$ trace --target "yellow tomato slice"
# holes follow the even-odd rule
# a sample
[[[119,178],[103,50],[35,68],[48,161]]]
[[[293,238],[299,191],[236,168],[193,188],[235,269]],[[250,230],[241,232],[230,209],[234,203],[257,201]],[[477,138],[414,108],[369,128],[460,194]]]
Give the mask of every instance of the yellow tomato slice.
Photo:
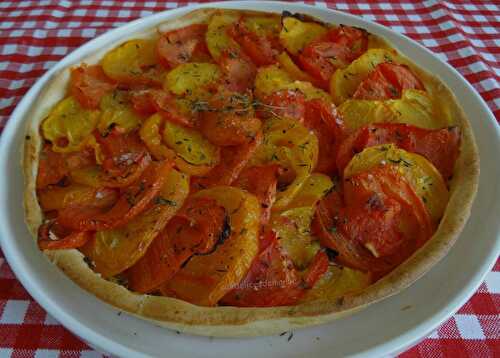
[[[290,203],[285,211],[278,212],[274,212],[271,219],[271,227],[277,234],[280,239],[280,244],[288,254],[294,263],[299,268],[306,268],[320,247],[311,234],[311,224],[315,209],[316,203],[334,186],[331,180],[327,175],[316,173],[312,173],[306,180],[297,194]]]
[[[343,296],[347,294],[352,294],[361,291],[369,286],[372,280],[370,273],[367,273],[345,267],[340,267],[331,265],[328,270],[315,285],[312,289],[308,290],[300,302],[308,302],[318,300],[332,300]]]
[[[304,22],[294,17],[285,17],[282,21],[283,25],[279,36],[282,44],[291,54],[296,55],[308,44],[315,39],[323,35],[328,31],[327,28],[317,23],[311,22]]]
[[[158,61],[158,57],[156,49],[156,40],[135,39],[128,41],[120,46],[108,52],[104,57],[101,62],[102,67],[107,76],[117,81],[131,85],[142,84],[161,84],[161,73],[164,71]]]
[[[187,162],[174,151],[162,143],[162,137],[160,133],[160,129],[165,119],[159,114],[154,114],[145,121],[143,123],[140,130],[140,136],[141,138],[155,158],[160,160],[165,159],[173,159],[176,167],[182,172],[191,175],[195,175],[199,176],[207,173],[212,169],[215,164],[211,165],[194,165]]]
[[[175,170],[171,170],[161,192],[161,200],[153,200],[153,206],[132,220],[123,227],[110,230],[98,231],[93,239],[80,249],[93,263],[95,271],[107,278],[117,275],[133,265],[144,255],[152,241],[181,207],[189,192],[189,177]]]
[[[293,75],[282,69],[276,65],[272,65],[259,68],[255,81],[255,92],[257,96],[263,98],[281,90],[298,90],[303,93],[307,100],[318,98],[328,100],[326,101],[331,101],[330,95],[324,91],[312,85],[310,82],[294,80]]]
[[[378,64],[386,62],[396,62],[397,55],[395,50],[375,49],[370,49],[346,67],[342,69],[338,69],[331,78],[330,89],[333,100],[336,105],[339,105],[353,95],[359,85]]]
[[[438,170],[424,157],[398,148],[392,144],[387,144],[367,148],[353,157],[347,166],[344,171],[344,178],[348,178],[358,173],[362,172],[379,165],[396,165],[401,173],[407,179],[414,189],[416,193],[423,201],[428,210],[433,222],[437,223],[442,216],[446,207],[449,197],[449,193],[446,184]]]
[[[403,90],[402,98],[398,99],[382,101],[376,100],[362,100],[350,99],[342,103],[338,108],[346,125],[350,129],[355,130],[365,125],[373,123],[385,122],[404,123],[417,126],[422,128],[431,129],[443,128],[452,124],[449,116],[443,115],[440,107],[436,100],[433,100],[427,92],[415,89]]]
[[[193,256],[185,267],[178,272],[165,286],[162,290],[163,292],[174,293],[176,297],[198,305],[207,306],[213,306],[228,292],[235,287],[243,279],[258,251],[260,227],[260,216],[261,212],[260,205],[256,197],[238,188],[226,186],[221,186],[199,191],[194,197],[205,197],[215,199],[217,203],[225,208],[229,216],[231,231],[230,237],[217,246],[216,250],[211,254],[203,256]]]
[[[115,90],[115,91],[108,93],[102,98],[100,103],[101,115],[97,128],[101,134],[107,133],[113,124],[127,132],[129,132],[135,129],[139,126],[142,119],[132,108],[130,104],[127,92]]]
[[[228,31],[229,27],[239,20],[239,14],[228,12],[218,14],[215,14],[210,20],[206,34],[206,42],[209,52],[216,61],[225,50],[236,48],[240,46],[229,36]]]
[[[255,33],[260,36],[274,36],[280,32],[281,26],[281,18],[278,16],[274,16],[248,16],[243,19],[244,23],[247,28],[251,31]]]
[[[167,146],[172,149],[183,159],[188,163],[194,165],[199,165],[214,166],[220,161],[220,152],[219,148],[210,143],[199,131],[181,126],[173,123],[169,121],[165,121],[165,127],[163,135],[163,139]]]
[[[311,132],[296,120],[283,118],[274,118],[267,121],[264,130],[264,139],[262,145],[260,145],[250,164],[257,164],[276,163],[289,170],[295,175],[294,180],[287,186],[285,190],[278,193],[276,197],[276,201],[273,206],[273,210],[282,210],[288,206],[314,169],[316,165],[318,157],[318,140],[315,134]]]
[[[218,80],[221,76],[221,71],[217,65],[209,63],[185,63],[187,64],[182,64],[176,67],[167,74],[165,78],[164,87],[167,90],[177,95],[189,95],[198,91],[203,90],[203,87]]]
[[[305,72],[297,66],[286,52],[283,52],[277,56],[277,60],[284,70],[294,79],[300,81],[313,82],[314,80],[309,74]]]
[[[42,133],[44,138],[52,142],[52,149],[57,152],[71,152],[81,150],[87,143],[92,132],[96,126],[100,112],[96,110],[91,110],[83,108],[75,98],[70,96],[59,102],[52,110],[46,119],[42,122]]]

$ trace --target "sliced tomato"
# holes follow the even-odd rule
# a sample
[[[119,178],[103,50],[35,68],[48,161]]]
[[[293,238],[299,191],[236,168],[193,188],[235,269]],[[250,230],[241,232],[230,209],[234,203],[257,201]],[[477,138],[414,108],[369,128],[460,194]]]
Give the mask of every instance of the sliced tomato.
[[[180,270],[182,266],[193,254],[206,254],[213,250],[218,242],[225,239],[225,233],[226,214],[225,209],[217,204],[215,200],[207,198],[195,198],[190,200],[176,216],[172,218],[165,229],[153,242],[146,253],[127,273],[130,288],[137,292],[146,293],[157,289],[171,278]]]
[[[99,144],[103,157],[102,167],[113,176],[121,177],[130,172],[130,167],[134,164],[138,163],[143,157],[147,155],[147,148],[141,140],[137,132],[126,133],[122,133],[118,128],[114,127],[111,131],[104,136],[98,133],[95,134],[96,139]]]
[[[84,64],[71,70],[70,92],[79,102],[84,107],[94,109],[99,107],[100,101],[103,96],[117,87],[117,83],[108,77],[106,75],[100,65],[96,65],[88,66]]]
[[[331,30],[323,36],[307,45],[297,59],[300,65],[304,70],[317,79],[319,86],[329,91],[330,81],[331,77],[337,68],[343,68],[366,51],[368,43],[368,33],[364,30],[352,27],[345,26],[341,26]]]
[[[361,82],[353,95],[354,99],[379,100],[402,98],[401,97],[403,90],[410,89],[415,89],[424,90],[425,88],[421,82],[411,71],[407,66],[387,62],[377,65],[373,71]]]
[[[223,52],[218,61],[225,75],[224,85],[230,90],[238,92],[244,92],[253,87],[255,78],[257,73],[257,68],[253,63],[241,50],[235,49],[231,49]]]
[[[60,239],[54,239],[56,240],[48,239],[39,239],[38,244],[40,250],[47,250],[70,249],[74,249],[82,247],[84,245],[93,237],[94,233],[92,232],[74,232]]]
[[[321,251],[316,255],[308,269],[303,275],[295,269],[293,263],[280,247],[275,235],[273,242],[259,254],[254,261],[245,278],[239,283],[238,287],[226,294],[221,301],[223,304],[244,307],[265,307],[291,305],[296,304],[305,293],[307,289],[313,286],[316,282],[328,269],[328,259],[325,253]]]
[[[206,112],[203,115],[200,127],[202,133],[212,143],[219,146],[233,146],[243,144],[247,144],[253,140],[256,134],[260,130],[261,126],[260,120],[254,117],[241,116],[233,113],[228,113]]]
[[[253,97],[251,92],[239,93],[229,90],[223,86],[219,86],[214,94],[208,101],[207,110],[202,112],[200,120],[199,127],[204,136],[212,143],[219,146],[233,146],[242,144],[246,144],[252,141],[261,127],[261,123],[259,119],[254,117]]]
[[[266,98],[260,106],[259,106],[257,114],[262,118],[268,118],[272,116],[284,117],[296,119],[303,123],[306,111],[305,106],[305,97],[302,92],[293,90],[283,90],[274,93]]]
[[[259,238],[259,253],[263,251],[272,244],[273,244],[276,239],[276,232],[268,228],[264,228],[264,232],[262,232]]]
[[[269,222],[272,204],[274,203],[276,195],[277,185],[278,179],[283,169],[278,165],[274,164],[269,165],[255,166],[244,169],[240,174],[238,178],[233,184],[234,186],[239,187],[255,195],[259,200],[262,208],[261,215],[261,225],[265,225]]]
[[[124,189],[114,206],[110,209],[106,211],[100,208],[94,206],[76,207],[67,208],[59,213],[58,220],[60,224],[71,229],[79,231],[93,231],[110,229],[123,226],[146,209],[150,203],[158,194],[166,179],[167,175],[172,167],[172,163],[168,161],[151,163],[146,169],[138,181]]]
[[[188,127],[193,127],[195,120],[181,113],[175,102],[175,98],[163,90],[157,89],[149,89],[145,90],[140,90],[132,93],[131,99],[133,107],[139,114],[150,115],[158,112],[164,119],[174,123]]]
[[[322,245],[339,252],[337,260],[346,266],[361,270],[374,272],[378,278],[387,273],[407,258],[431,236],[433,230],[429,215],[422,201],[417,195],[405,178],[398,173],[396,168],[389,166],[382,166],[375,169],[361,173],[348,179],[344,183],[344,189],[345,201],[334,191],[319,203],[312,227],[314,234],[320,237]]]
[[[230,36],[241,46],[244,52],[248,55],[255,65],[262,66],[270,65],[276,62],[275,57],[277,53],[272,47],[272,42],[267,39],[266,37],[260,36],[248,29],[242,18],[231,27],[228,30]]]
[[[363,54],[367,50],[368,44],[368,32],[361,28],[340,25],[340,26],[329,31],[325,36],[329,40],[337,44],[345,46],[349,49],[349,54],[347,58],[346,58],[348,62],[351,62]]]
[[[344,137],[345,127],[343,122],[334,104],[317,99],[306,102],[305,109],[306,107],[304,125],[309,129],[313,131],[317,137],[319,142],[319,152],[316,170],[323,173],[330,174],[334,172],[336,168],[336,162],[335,160],[339,146]]]
[[[216,166],[206,175],[192,178],[191,185],[192,190],[198,190],[220,185],[232,185],[255,152],[257,148],[261,143],[263,137],[261,132],[258,132],[253,141],[247,144],[237,146],[223,147],[221,151],[221,162]]]
[[[180,64],[190,62],[205,62],[210,61],[211,58],[205,43],[205,34],[207,30],[207,24],[194,24],[185,27],[162,34],[162,35],[158,41],[157,50],[160,61],[165,67],[172,68]]]
[[[317,80],[317,84],[323,89],[328,90],[330,85],[330,81],[331,77],[337,68],[342,67],[349,63],[344,59],[348,57],[348,48],[344,46],[331,42],[318,41],[314,41],[307,46],[297,59],[302,68]]]
[[[360,152],[365,148],[381,144],[394,143],[399,147],[407,151],[419,154],[427,158],[440,172],[445,179],[449,179],[453,173],[454,166],[459,154],[461,133],[459,127],[452,127],[434,130],[425,129],[406,124],[390,123],[383,123],[364,126],[348,137],[342,142],[337,155],[337,165],[341,173],[355,154]]]
[[[44,211],[59,210],[73,206],[85,206],[92,205],[98,207],[110,207],[115,203],[118,195],[116,190],[105,188],[96,188],[75,184],[71,184],[64,187],[50,187],[38,192],[38,198],[40,205]]]
[[[50,144],[45,144],[40,153],[37,178],[37,189],[42,189],[52,184],[56,184],[62,180],[68,175],[70,171],[95,164],[95,157],[92,150],[86,149],[82,151],[69,153],[57,153],[52,150]]]

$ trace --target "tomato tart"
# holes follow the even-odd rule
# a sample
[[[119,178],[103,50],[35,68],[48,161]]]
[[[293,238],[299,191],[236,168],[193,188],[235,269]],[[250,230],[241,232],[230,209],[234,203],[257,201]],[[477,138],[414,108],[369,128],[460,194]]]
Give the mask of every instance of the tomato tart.
[[[169,328],[202,335],[235,336],[275,334],[291,328],[329,322],[403,290],[431,268],[453,245],[469,216],[479,177],[479,156],[470,126],[452,92],[435,75],[421,69],[383,39],[360,28],[322,22],[305,15],[210,9],[201,9],[116,44],[60,72],[37,100],[25,137],[24,158],[26,221],[41,251],[79,286],[119,309]]]

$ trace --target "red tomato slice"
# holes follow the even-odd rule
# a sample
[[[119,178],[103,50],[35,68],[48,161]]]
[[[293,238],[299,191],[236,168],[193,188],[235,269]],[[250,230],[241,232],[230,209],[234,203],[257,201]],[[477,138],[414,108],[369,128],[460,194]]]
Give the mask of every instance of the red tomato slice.
[[[259,254],[252,264],[246,276],[235,289],[226,294],[221,301],[223,304],[242,307],[265,307],[291,305],[295,305],[305,293],[307,288],[313,287],[316,282],[328,269],[328,259],[325,253],[321,251],[314,257],[312,262],[305,274],[303,276],[295,269],[291,260],[281,249],[275,235],[274,236],[273,242]]]
[[[368,34],[365,30],[346,26],[339,26],[341,27],[330,30],[325,36],[313,41],[308,45],[304,49],[297,59],[300,65],[307,72],[318,80],[318,85],[324,89],[329,90],[330,81],[331,77],[337,68],[343,68],[366,51],[368,43]]]
[[[351,62],[363,54],[367,50],[368,42],[368,32],[361,28],[352,27],[348,26],[340,25],[339,27],[331,30],[327,33],[325,37],[329,40],[337,44],[345,46],[349,49],[349,54],[346,58],[347,62]]]
[[[205,62],[210,61],[211,58],[205,43],[205,34],[207,30],[207,24],[193,24],[179,29],[168,32],[162,35],[158,41],[157,50],[160,61],[165,67],[172,68],[180,64],[190,62]]]
[[[75,249],[83,246],[93,237],[94,233],[92,232],[74,232],[60,239],[53,240],[49,239],[39,239],[38,244],[40,250],[46,250],[69,249]]]
[[[223,147],[221,151],[221,162],[211,170],[206,176],[194,177],[191,181],[191,189],[195,191],[219,185],[232,185],[255,152],[257,148],[261,143],[263,137],[261,132],[258,132],[253,141],[247,144],[231,147]]]
[[[44,211],[59,210],[74,206],[85,206],[92,205],[98,207],[110,207],[116,202],[117,196],[117,191],[109,188],[96,188],[75,184],[71,184],[65,187],[53,186],[37,192],[40,205]]]
[[[233,185],[241,188],[255,195],[259,199],[262,208],[261,221],[261,225],[266,225],[270,218],[272,205],[275,200],[278,179],[281,174],[282,168],[278,165],[272,164],[270,165],[266,165],[250,167],[243,170]]]
[[[319,153],[316,171],[330,174],[334,172],[336,168],[336,164],[335,160],[338,148],[344,136],[345,128],[342,120],[334,105],[318,99],[316,99],[306,102],[306,107],[304,125],[315,133],[318,138],[319,144]]]
[[[96,139],[100,146],[104,159],[102,165],[103,169],[107,171],[110,174],[117,177],[123,177],[130,172],[130,167],[134,164],[138,163],[147,153],[147,148],[141,140],[137,132],[133,132],[125,134],[115,127],[105,136],[95,133]]]
[[[352,97],[356,99],[377,100],[394,99],[401,98],[402,91],[408,89],[415,89],[424,90],[425,88],[421,82],[411,71],[407,66],[387,62],[377,65],[375,68],[359,85]]]
[[[445,179],[449,179],[452,176],[455,162],[459,155],[461,134],[459,127],[452,127],[434,130],[425,129],[406,124],[390,123],[383,123],[379,124],[373,124],[362,127],[345,139],[340,146],[337,157],[337,165],[341,173],[355,154],[360,152],[367,147],[383,144],[394,143],[399,147],[407,151],[419,154],[427,158],[440,172]]]
[[[45,144],[40,153],[37,177],[37,189],[42,189],[51,184],[56,184],[62,180],[68,175],[70,171],[95,164],[95,156],[92,150],[86,149],[80,152],[66,153],[57,153],[52,150],[50,144]]]
[[[253,87],[255,78],[257,73],[257,68],[249,58],[242,52],[236,49],[231,49],[223,52],[218,62],[225,75],[224,85],[231,91],[244,92]]]
[[[328,269],[329,264],[329,260],[327,254],[323,251],[319,251],[313,258],[309,265],[307,270],[304,275],[303,278],[305,284],[305,288],[312,288]]]
[[[346,266],[361,270],[374,272],[380,278],[406,259],[432,235],[433,230],[429,215],[422,201],[416,194],[408,182],[391,166],[383,166],[366,172],[361,173],[346,180],[344,184],[345,204],[336,192],[331,193],[319,203],[312,227],[314,234],[318,236],[323,245],[338,252],[337,260]]]
[[[150,115],[159,112],[165,120],[187,127],[193,127],[195,120],[192,119],[180,113],[175,102],[175,98],[166,92],[158,89],[149,89],[145,90],[133,91],[131,99],[134,109],[139,113],[145,115]]]
[[[153,291],[158,288],[170,279],[192,255],[201,254],[206,254],[214,249],[215,245],[222,239],[226,220],[226,213],[224,208],[218,205],[215,200],[206,198],[195,198],[185,205],[177,215],[171,219],[166,228],[153,242],[146,253],[127,273],[130,288],[137,292],[146,293]]]
[[[76,231],[94,231],[110,229],[123,226],[146,209],[149,204],[157,195],[164,183],[168,173],[172,167],[172,163],[168,161],[162,162],[154,162],[149,165],[138,181],[125,189],[113,207],[107,211],[94,206],[78,207],[74,207],[63,210],[59,213],[58,220],[61,225]]]
[[[253,104],[253,97],[251,92],[239,93],[233,91],[229,91],[223,86],[219,86],[216,93],[208,101],[208,110],[202,113],[199,127],[204,136],[215,145],[220,146],[233,146],[243,144],[247,144],[252,141],[261,127],[261,123],[259,119],[254,117]]]
[[[337,68],[342,67],[349,63],[343,60],[344,58],[348,57],[348,51],[347,47],[331,42],[320,42],[314,41],[307,46],[297,59],[301,67],[318,81],[317,85],[326,90],[329,90],[330,80],[333,74]],[[334,60],[335,64],[331,61]]]
[[[101,98],[108,92],[114,90],[117,86],[116,82],[106,76],[100,65],[96,65],[88,66],[84,64],[71,70],[70,92],[79,102],[84,107],[93,109],[98,108]]]
[[[252,141],[256,134],[260,129],[262,124],[259,119],[252,117],[239,116],[238,114],[231,113],[205,112],[202,117],[200,128],[202,133],[209,141],[218,146],[232,146],[244,144],[247,144]]]
[[[303,123],[306,111],[305,106],[305,98],[302,92],[290,90],[283,90],[274,93],[266,98],[260,106],[257,113],[260,118],[268,118],[274,115],[280,117],[284,117],[296,119]]]
[[[272,43],[265,37],[259,36],[255,33],[249,30],[245,25],[243,19],[237,22],[228,30],[229,34],[242,48],[244,52],[248,55],[255,65],[262,66],[270,65],[276,62],[275,58],[276,52],[272,47]]]

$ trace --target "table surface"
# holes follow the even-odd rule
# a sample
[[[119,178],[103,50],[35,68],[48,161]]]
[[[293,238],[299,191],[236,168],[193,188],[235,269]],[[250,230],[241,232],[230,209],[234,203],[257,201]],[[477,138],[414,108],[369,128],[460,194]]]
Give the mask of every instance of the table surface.
[[[168,9],[205,1],[107,1],[91,0],[71,1],[42,0],[38,1],[0,1],[0,129],[4,126],[17,103],[39,77],[65,55],[96,36],[137,18]],[[478,91],[500,121],[500,2],[496,1],[388,1],[347,1],[305,1],[305,3],[345,11],[385,25],[418,41],[456,68]],[[0,357],[44,357],[67,356],[96,357],[101,356],[60,325],[35,302],[16,279],[0,252]],[[422,342],[401,355],[405,357],[431,356],[435,357],[500,356],[500,259],[477,292],[457,313]]]

